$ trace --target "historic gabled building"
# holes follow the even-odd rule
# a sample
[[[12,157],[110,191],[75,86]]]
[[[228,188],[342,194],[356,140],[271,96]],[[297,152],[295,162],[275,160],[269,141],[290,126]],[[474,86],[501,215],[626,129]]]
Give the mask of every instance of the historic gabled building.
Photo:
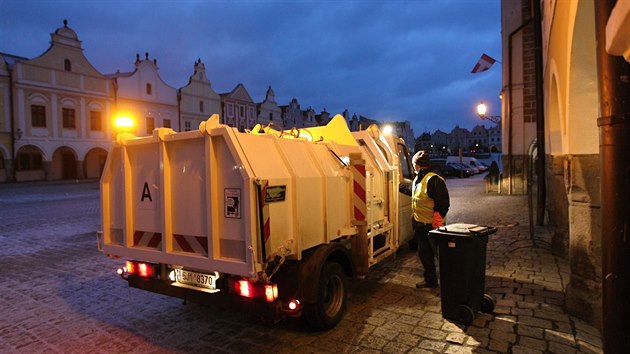
[[[27,58],[0,53],[0,182],[13,181],[15,168],[14,163],[13,156],[15,156],[14,143],[17,139],[22,137],[23,132],[20,129],[19,135],[14,127],[15,122],[12,118],[13,105],[12,104],[12,68],[16,60],[27,60]]]
[[[257,104],[257,114],[258,118],[257,122],[265,126],[271,124],[276,125],[276,129],[278,127],[282,127],[282,112],[281,108],[277,104],[275,97],[275,93],[270,85],[267,90],[264,101]]]
[[[387,121],[379,125],[381,128],[385,125],[389,125],[392,126],[394,134],[395,134],[403,139],[411,152],[415,151],[414,148],[414,143],[415,139],[414,134],[410,121],[394,122],[396,121]],[[430,143],[429,148],[430,150]]]
[[[429,151],[431,154],[432,149],[431,138],[431,134],[427,132],[425,132],[415,139],[415,142],[413,148],[414,151],[418,151],[422,150]]]
[[[152,134],[153,129],[160,127],[172,128],[176,131],[180,131],[179,120],[177,90],[164,82],[159,75],[156,59],[149,60],[149,54],[145,52],[145,58],[141,59],[137,53],[134,64],[135,70],[131,72],[118,72],[108,75],[113,81],[115,89],[116,116],[122,115],[134,117],[136,124],[134,133],[140,136]]]
[[[467,146],[469,150],[479,151],[479,149],[484,150],[488,148],[488,132],[484,125],[476,125],[468,135],[468,141]]]
[[[181,122],[181,131],[189,131],[197,129],[200,123],[207,120],[212,114],[221,114],[221,98],[212,88],[211,82],[207,79],[205,66],[199,58],[195,63],[193,73],[190,77],[187,85],[178,90],[179,106],[179,111]]]
[[[150,59],[147,52],[143,58],[136,54],[133,71],[119,71],[105,75],[96,70],[84,56],[81,41],[64,20],[64,25],[51,34],[51,45],[42,55],[31,59],[10,54],[0,53],[0,182],[19,181],[99,178],[108,152],[117,131],[114,126],[114,119],[126,115],[134,121],[133,133],[139,136],[151,135],[155,128],[168,127],[176,131],[194,130],[212,114],[219,113],[221,122],[244,131],[251,128],[257,123],[267,124],[272,121],[285,129],[307,127],[328,124],[330,115],[325,109],[317,115],[311,106],[303,111],[295,98],[286,106],[278,107],[273,90],[269,88],[264,101],[256,105],[243,85],[239,84],[230,92],[219,95],[213,90],[201,60],[195,61],[193,74],[189,78],[187,85],[179,89],[170,86],[161,79],[156,59]],[[354,114],[350,119],[347,109],[343,114],[352,130],[364,129],[374,123],[381,126],[385,123]],[[392,122],[397,133],[411,146],[413,135],[408,122]]]
[[[318,125],[316,119],[315,120],[316,115],[314,110],[313,110],[311,106],[309,106],[309,108],[303,111],[302,112],[302,121],[300,126],[298,127],[311,127],[316,126]]]
[[[502,131],[500,125],[493,125],[487,130],[488,134],[488,146],[489,152],[493,153],[497,152],[501,152],[502,142]]]
[[[447,146],[451,154],[457,154],[460,150],[465,151],[468,149],[468,137],[470,132],[467,129],[456,126],[451,132],[448,137],[448,142]]]
[[[296,98],[293,98],[288,105],[284,105],[279,107],[282,109],[283,125],[287,130],[293,127],[298,127],[302,126],[302,122],[301,122],[303,118],[302,111],[298,102]]]
[[[7,90],[7,75],[3,80],[3,100],[9,107],[3,106],[3,113],[12,116],[9,123],[13,148],[3,148],[2,154],[15,152],[15,161],[3,164],[12,171],[5,171],[5,177],[19,181],[88,178],[99,177],[111,139],[111,123],[108,119],[114,109],[113,88],[110,80],[94,68],[83,54],[83,49],[76,33],[64,21],[64,25],[51,34],[50,47],[41,55],[32,59],[13,57],[14,61],[10,67],[3,65],[4,73],[8,74],[10,86]]]
[[[331,118],[330,113],[326,111],[326,108],[324,108],[323,111],[316,115],[315,118],[317,125],[325,125],[329,122]]]
[[[448,155],[447,146],[448,148],[448,134],[438,129],[431,136],[431,143],[433,147],[433,153],[440,155]]]
[[[235,127],[240,131],[253,128],[256,123],[256,105],[243,84],[239,83],[231,92],[220,94],[221,98],[222,109],[221,122],[228,125]]]

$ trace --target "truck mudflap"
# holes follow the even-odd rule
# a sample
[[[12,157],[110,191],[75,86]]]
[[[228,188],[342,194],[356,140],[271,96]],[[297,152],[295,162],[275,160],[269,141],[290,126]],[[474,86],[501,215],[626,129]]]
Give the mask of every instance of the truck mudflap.
[[[205,292],[187,288],[175,286],[168,282],[159,279],[145,278],[137,276],[130,276],[126,278],[130,287],[165,295],[180,298],[186,301],[191,301],[199,304],[217,306],[221,308],[227,308],[241,312],[248,312],[260,317],[276,322],[286,317],[296,317],[301,315],[301,311],[292,311],[285,307],[283,301],[265,302],[239,296],[226,290],[222,290],[212,293]]]

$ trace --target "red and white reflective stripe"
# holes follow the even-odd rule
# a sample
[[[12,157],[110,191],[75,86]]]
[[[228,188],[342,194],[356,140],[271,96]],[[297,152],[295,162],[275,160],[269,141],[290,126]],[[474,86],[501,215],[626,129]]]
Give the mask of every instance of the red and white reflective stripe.
[[[148,232],[135,230],[134,233],[134,246],[146,247],[160,249],[161,247],[162,234],[160,233]]]
[[[175,250],[184,252],[193,253],[205,256],[209,255],[208,254],[208,241],[207,237],[186,235],[173,234],[174,243],[173,245]]]
[[[261,182],[261,193],[260,197],[261,205],[261,216],[262,220],[261,222],[264,244],[265,254],[268,261],[271,255],[270,230],[269,206],[266,202],[266,192],[269,182],[265,180]]]
[[[352,153],[350,162],[353,179],[353,195],[352,199],[353,203],[353,211],[354,221],[363,222],[366,220],[367,209],[366,204],[366,174],[365,161],[359,158],[355,159]]]

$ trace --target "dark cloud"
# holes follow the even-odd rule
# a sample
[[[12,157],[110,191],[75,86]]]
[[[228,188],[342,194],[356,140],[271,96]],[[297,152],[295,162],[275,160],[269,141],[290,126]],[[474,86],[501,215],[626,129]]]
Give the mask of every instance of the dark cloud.
[[[49,36],[66,19],[82,40],[86,56],[98,70],[104,73],[133,70],[134,55],[148,53],[156,59],[163,80],[173,87],[183,87],[192,73],[194,61],[200,58],[205,64],[214,89],[219,92],[231,91],[238,83],[243,83],[255,101],[262,101],[268,85],[273,87],[280,105],[296,97],[304,109],[311,105],[317,112],[325,108],[330,112],[338,113],[344,110],[377,119],[410,120],[416,134],[437,129],[449,131],[456,125],[470,128],[482,122],[474,114],[474,106],[481,98],[491,106],[492,114],[499,114],[500,64],[481,74],[470,74],[471,69],[484,52],[500,60],[500,2],[494,0],[338,1],[95,1],[37,1],[3,0],[0,16],[0,51],[28,57],[38,56],[48,48]]]

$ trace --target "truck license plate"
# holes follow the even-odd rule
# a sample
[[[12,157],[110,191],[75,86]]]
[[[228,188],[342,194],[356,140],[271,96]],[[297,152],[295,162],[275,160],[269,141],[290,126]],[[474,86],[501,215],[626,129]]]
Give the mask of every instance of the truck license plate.
[[[210,275],[201,273],[193,272],[181,269],[175,269],[175,276],[176,283],[207,289],[216,290],[216,275]]]

